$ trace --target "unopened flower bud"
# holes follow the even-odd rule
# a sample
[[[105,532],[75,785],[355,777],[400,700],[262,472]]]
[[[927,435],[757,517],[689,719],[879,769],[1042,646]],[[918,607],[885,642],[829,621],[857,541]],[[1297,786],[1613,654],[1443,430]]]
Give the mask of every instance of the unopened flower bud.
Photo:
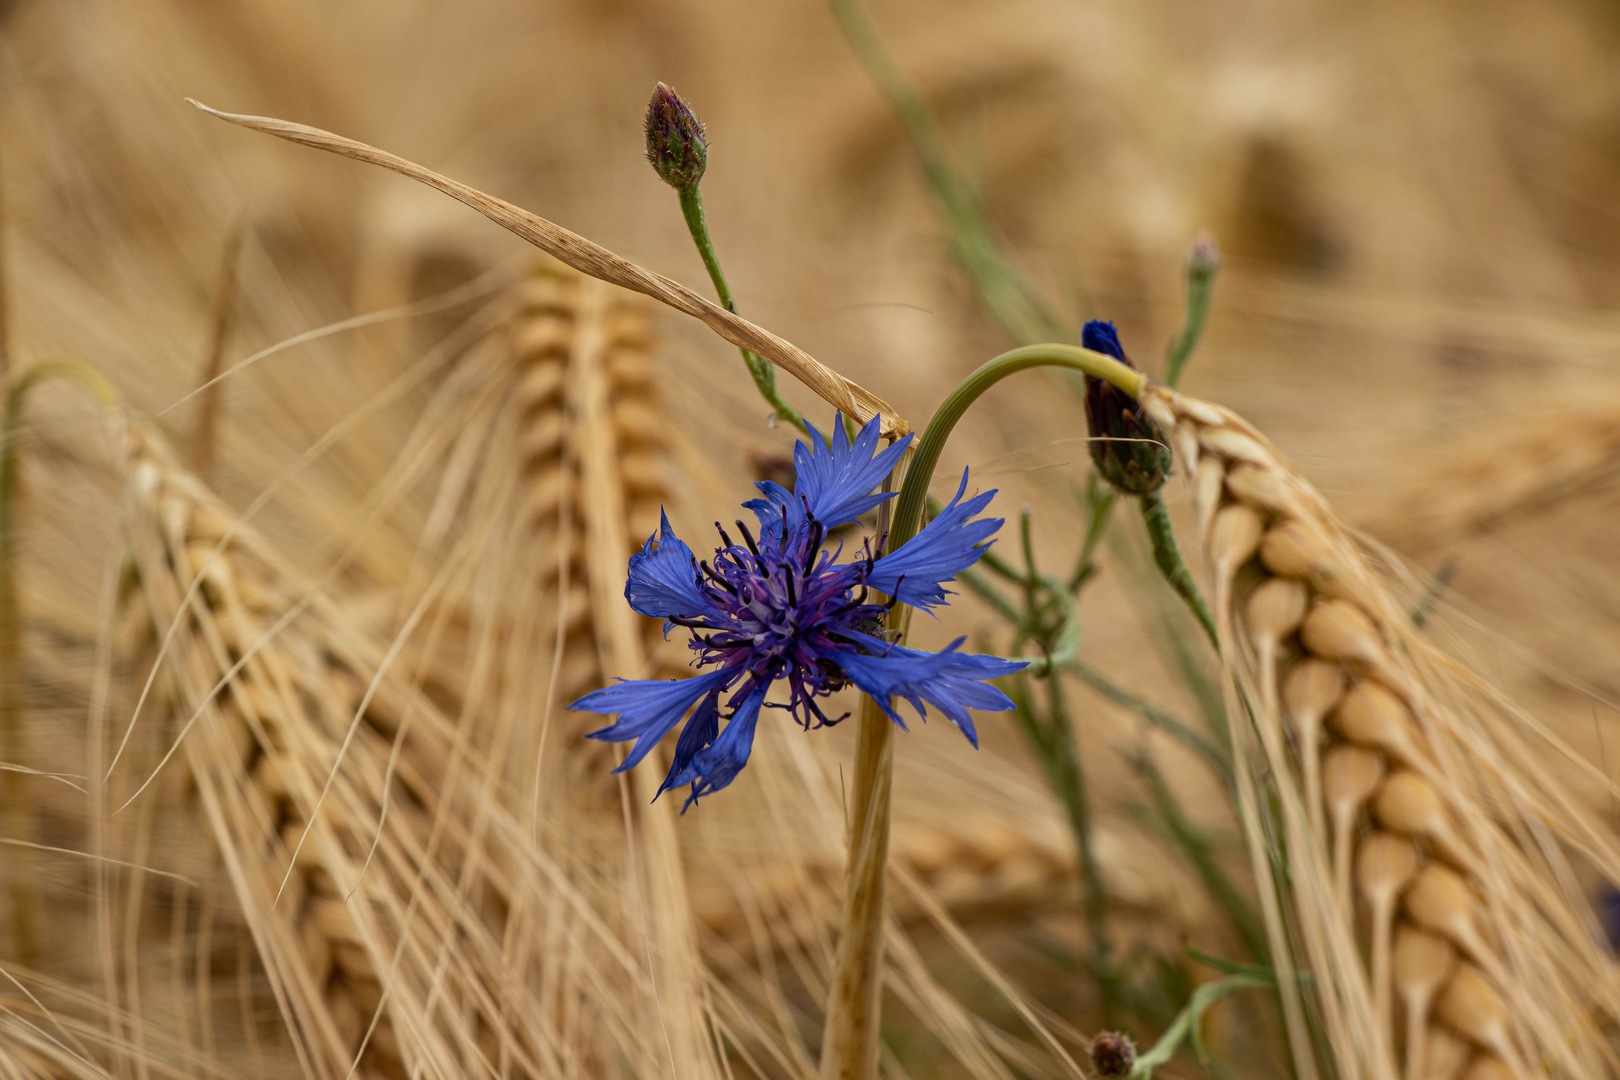
[[[1138,496],[1153,494],[1163,485],[1172,463],[1172,457],[1161,428],[1141,410],[1136,400],[1106,381],[1088,375],[1085,379],[1085,409],[1090,437],[1090,454],[1101,476],[1113,487],[1124,494]],[[1085,348],[1108,355],[1131,367],[1112,322],[1092,320],[1083,327],[1082,343]]]
[[[1191,275],[1211,276],[1221,268],[1221,254],[1218,244],[1209,232],[1201,232],[1195,239],[1187,254],[1187,270]]]
[[[707,161],[707,145],[703,124],[671,87],[659,82],[649,102],[645,122],[645,141],[647,158],[662,180],[679,191],[689,191],[696,188],[704,173]]]
[[[1093,1040],[1090,1050],[1091,1061],[1098,1075],[1104,1077],[1124,1077],[1129,1075],[1135,1062],[1136,1051],[1132,1040],[1121,1032],[1100,1032]]]

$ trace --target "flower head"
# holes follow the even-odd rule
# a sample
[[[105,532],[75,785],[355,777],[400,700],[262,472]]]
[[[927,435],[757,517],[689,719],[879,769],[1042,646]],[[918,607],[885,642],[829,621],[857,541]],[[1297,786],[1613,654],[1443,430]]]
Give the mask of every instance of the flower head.
[[[1088,375],[1085,379],[1085,411],[1091,440],[1090,451],[1095,466],[1109,484],[1124,494],[1141,496],[1155,493],[1164,483],[1173,460],[1162,431],[1157,423],[1141,412],[1135,400],[1108,382]],[[1085,348],[1108,355],[1131,367],[1112,322],[1093,320],[1086,323],[1082,332],[1082,343]]]
[[[671,87],[659,82],[649,102],[645,120],[645,141],[647,158],[663,181],[682,192],[696,188],[705,171],[707,162],[707,143],[703,124]]]
[[[1007,710],[1014,704],[984,680],[1018,671],[1024,663],[960,652],[961,638],[935,653],[904,648],[883,633],[884,615],[897,602],[930,610],[947,602],[943,584],[975,562],[1002,520],[976,518],[994,496],[993,490],[965,500],[967,473],[949,505],[901,548],[885,553],[883,539],[867,540],[847,559],[834,531],[894,496],[874,491],[897,464],[912,437],[879,450],[880,422],[875,417],[851,441],[839,416],[830,444],[816,432],[796,447],[794,491],[769,481],[756,485],[762,496],[743,505],[754,514],[755,526],[735,521],[736,536],[716,522],[720,543],[712,559],[700,561],[663,518],[659,532],[630,558],[625,596],[635,611],[690,630],[696,676],[685,679],[624,681],[586,695],[567,707],[618,715],[618,721],[588,737],[634,743],[620,770],[631,767],[685,718],[663,789],[691,784],[689,802],[729,784],[747,763],[762,708],[782,708],[806,729],[837,723],[821,703],[849,685],[868,694],[903,728],[895,700],[907,700],[924,718],[932,704],[977,745],[970,709]],[[767,702],[770,689],[785,683],[786,702]]]
[[[1134,1043],[1127,1035],[1119,1032],[1104,1031],[1095,1036],[1090,1048],[1090,1054],[1094,1068],[1100,1077],[1124,1077],[1129,1075],[1136,1059]]]

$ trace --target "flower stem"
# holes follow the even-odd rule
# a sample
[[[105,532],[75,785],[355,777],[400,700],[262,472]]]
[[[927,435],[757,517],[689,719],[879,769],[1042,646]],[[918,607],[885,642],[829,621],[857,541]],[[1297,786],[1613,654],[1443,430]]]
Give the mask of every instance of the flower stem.
[[[1185,311],[1183,326],[1169,344],[1166,351],[1165,383],[1173,388],[1177,385],[1185,365],[1201,340],[1211,303],[1214,279],[1219,268],[1219,259],[1211,239],[1203,238],[1195,243],[1187,261]]]
[[[683,216],[721,303],[732,315],[737,313],[736,303],[719,262],[707,224],[699,187],[695,184],[678,192]],[[801,413],[781,398],[776,388],[774,365],[746,348],[739,348],[742,358],[760,394],[772,408],[775,417],[792,424],[808,435],[808,428]]]
[[[859,705],[847,843],[846,894],[826,1015],[819,1068],[821,1080],[876,1080],[880,1041],[883,935],[891,814],[894,726],[878,701],[865,695]],[[879,533],[889,535],[891,552],[911,538],[918,526],[915,519],[905,531],[891,518],[892,501],[879,508]],[[909,630],[911,608],[898,604],[886,619],[897,641]],[[908,452],[882,487],[891,491],[895,475],[909,475],[913,454]]]
[[[1214,620],[1180,553],[1170,521],[1167,508],[1161,495],[1155,493],[1140,498],[1141,513],[1150,538],[1155,562],[1162,575],[1182,599],[1199,622],[1212,646],[1218,653],[1220,648]]]
[[[1075,839],[1081,876],[1082,904],[1091,946],[1090,968],[1099,986],[1104,1026],[1114,1024],[1121,979],[1114,965],[1112,943],[1108,928],[1106,900],[1094,848],[1092,824],[1086,777],[1080,757],[1080,750],[1059,678],[1045,678],[1049,707],[1045,722],[1036,712],[1029,678],[1022,671],[1017,677],[1016,714],[1052,788],[1062,804]]]
[[[1154,1069],[1169,1063],[1183,1042],[1191,1039],[1197,1057],[1202,1061],[1207,1060],[1200,1034],[1200,1026],[1205,1012],[1225,996],[1243,990],[1275,986],[1275,978],[1246,974],[1233,974],[1203,985],[1195,991],[1189,1001],[1152,1049],[1137,1059],[1129,1074],[1131,1080],[1149,1080]]]
[[[820,1080],[870,1080],[877,1075],[883,955],[883,934],[893,766],[894,725],[873,698],[863,696],[859,709],[849,832],[846,895],[820,1061]]]
[[[1077,593],[1096,572],[1095,551],[1107,528],[1113,509],[1119,498],[1119,494],[1102,481],[1094,470],[1089,475],[1086,495],[1088,507],[1087,529],[1074,571],[1069,582],[1069,591]]]
[[[989,219],[979,193],[954,163],[942,130],[924,102],[889,55],[858,0],[830,0],[832,12],[860,63],[891,105],[921,163],[927,181],[950,228],[950,251],[973,281],[986,308],[1017,342],[1030,343],[1065,336],[1065,329],[1014,262]]]
[[[1210,839],[1187,816],[1174,791],[1150,757],[1142,754],[1130,759],[1130,766],[1146,784],[1156,812],[1199,875],[1206,890],[1224,910],[1252,956],[1268,963],[1270,955],[1264,928],[1244,897],[1220,865]]]
[[[1016,348],[991,359],[962,381],[942,402],[916,444],[915,457],[896,503],[891,550],[916,533],[935,467],[954,426],[978,397],[1008,375],[1034,367],[1058,367],[1081,372],[1106,380],[1136,398],[1148,383],[1145,375],[1104,354],[1076,346],[1051,343]]]

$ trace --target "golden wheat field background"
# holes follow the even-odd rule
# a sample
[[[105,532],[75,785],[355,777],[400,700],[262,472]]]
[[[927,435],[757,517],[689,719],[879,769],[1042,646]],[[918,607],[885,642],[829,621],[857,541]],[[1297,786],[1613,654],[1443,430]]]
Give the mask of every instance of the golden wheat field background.
[[[681,675],[685,648],[623,605],[624,559],[667,514],[688,539],[791,464],[793,428],[772,423],[732,349],[696,322],[561,266],[452,200],[399,176],[222,123],[184,102],[309,124],[373,144],[526,208],[710,296],[675,199],[643,159],[642,114],[658,81],[673,85],[708,125],[707,215],[742,315],[799,345],[921,426],[958,379],[1015,343],[957,261],[911,140],[825,4],[684,0],[349,0],[13,0],[0,6],[0,340],[9,387],[40,363],[94,369],[107,386],[52,376],[9,397],[5,521],[16,540],[0,614],[0,1075],[24,1077],[815,1077],[842,909],[854,732],[763,723],[750,769],[684,816],[648,768],[613,777],[618,750],[580,737],[600,724],[561,706],[617,675]],[[1204,1011],[1161,1077],[1615,1075],[1615,972],[1598,921],[1557,906],[1572,896],[1611,908],[1620,704],[1620,12],[1592,0],[1133,3],[1120,0],[870,0],[865,10],[979,194],[996,236],[1065,327],[1107,318],[1151,376],[1182,319],[1185,255],[1203,231],[1222,252],[1208,329],[1181,388],[1243,417],[1165,405],[1182,476],[1165,489],[1184,550],[1224,612],[1225,669],[1155,573],[1140,521],[1120,510],[1077,609],[1084,669],[1058,676],[1087,783],[1089,855],[1010,714],[983,713],[977,752],[940,720],[898,736],[879,1073],[891,1077],[1078,1077],[1103,1027],[1152,1046],[1223,957],[1274,984]],[[1515,712],[1431,658],[1396,678],[1293,618],[1273,644],[1299,665],[1329,661],[1401,689],[1430,749],[1377,751],[1438,792],[1459,839],[1347,801],[1347,828],[1414,836],[1424,859],[1472,887],[1483,938],[1440,928],[1408,897],[1396,930],[1439,934],[1496,987],[1542,987],[1541,1030],[1473,1023],[1453,976],[1425,1045],[1376,992],[1327,991],[1371,944],[1361,901],[1335,900],[1349,936],[1314,930],[1306,901],[1266,925],[1300,943],[1303,1051],[1278,938],[1258,930],[1272,872],[1303,897],[1352,871],[1300,854],[1319,805],[1270,807],[1269,864],[1234,791],[1148,713],[1188,723],[1282,694],[1262,633],[1261,589],[1303,606],[1355,599],[1378,619],[1396,608],[1274,558],[1231,539],[1248,512],[1315,521],[1401,604],[1436,604],[1423,628],[1380,632],[1421,659],[1432,642],[1523,707]],[[1065,573],[1086,529],[1086,418],[1066,383],[1030,372],[984,396],[944,450],[933,493],[948,498],[964,466],[1008,520],[997,550],[1013,560],[1024,506],[1037,562]],[[940,620],[916,618],[914,643],[1000,649],[993,606],[965,587]],[[1103,903],[1123,990],[1089,970],[1088,896]],[[1261,720],[1257,783],[1295,767]],[[823,426],[832,409],[783,374],[783,395]],[[1241,486],[1245,467],[1289,492],[1286,510]],[[1365,842],[1355,886],[1375,899]],[[1543,922],[1491,906],[1522,897]],[[1579,1019],[1555,1019],[1584,979]],[[1344,1048],[1378,1030],[1364,1061]]]

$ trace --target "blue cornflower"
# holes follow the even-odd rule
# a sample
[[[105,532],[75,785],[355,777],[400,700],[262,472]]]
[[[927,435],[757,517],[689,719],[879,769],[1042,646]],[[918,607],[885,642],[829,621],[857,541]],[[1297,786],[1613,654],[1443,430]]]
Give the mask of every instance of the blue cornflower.
[[[796,490],[766,481],[756,485],[763,497],[743,504],[756,515],[758,535],[739,519],[740,545],[716,522],[722,544],[711,561],[699,561],[663,518],[659,532],[629,559],[626,598],[635,611],[692,630],[695,678],[622,681],[578,699],[567,708],[617,715],[617,722],[587,737],[634,744],[617,772],[632,767],[685,718],[668,775],[659,790],[691,784],[688,804],[729,784],[747,763],[762,706],[786,709],[806,730],[839,722],[825,714],[817,701],[851,685],[873,697],[903,730],[893,699],[905,699],[926,719],[926,704],[933,704],[977,747],[977,736],[968,709],[1007,710],[1015,706],[1001,691],[982,682],[1023,668],[1022,662],[960,652],[961,637],[939,652],[912,650],[877,635],[886,610],[898,602],[929,610],[947,602],[943,584],[974,563],[1003,520],[976,518],[996,492],[990,491],[965,500],[967,472],[950,504],[910,541],[890,554],[867,539],[856,557],[842,563],[843,544],[829,545],[831,530],[852,522],[894,495],[874,492],[906,451],[912,436],[879,451],[880,421],[874,417],[851,442],[839,416],[831,445],[815,431],[795,448]],[[765,702],[769,689],[785,680],[789,699],[783,704]],[[887,605],[867,602],[871,589],[893,597]]]

